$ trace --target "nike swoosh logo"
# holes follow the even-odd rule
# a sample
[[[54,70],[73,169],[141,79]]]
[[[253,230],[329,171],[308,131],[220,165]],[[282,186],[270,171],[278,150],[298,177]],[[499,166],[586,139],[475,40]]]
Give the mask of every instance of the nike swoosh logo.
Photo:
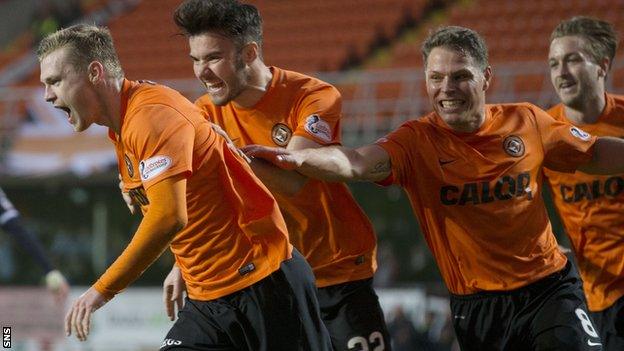
[[[439,163],[441,166],[451,163],[455,161],[454,159],[450,160],[447,160],[439,159]]]
[[[587,340],[587,344],[590,346],[601,346],[602,344],[603,343],[597,342],[592,342],[591,340]]]

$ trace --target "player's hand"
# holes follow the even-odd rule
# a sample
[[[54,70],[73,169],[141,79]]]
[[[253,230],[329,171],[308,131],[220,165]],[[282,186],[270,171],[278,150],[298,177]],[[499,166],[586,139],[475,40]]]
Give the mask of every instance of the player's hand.
[[[54,294],[55,299],[57,303],[62,304],[64,303],[69,293],[70,288],[64,276],[57,270],[53,270],[46,274],[45,279],[48,290]]]
[[[129,194],[129,193],[124,191],[124,183],[123,183],[121,175],[119,173],[119,188],[121,192],[122,197],[128,208],[131,214],[136,214],[139,210],[139,205],[135,203]]]
[[[268,147],[254,144],[255,145],[248,145],[243,147],[242,150],[247,156],[261,158],[283,169],[292,170],[299,168],[302,164],[292,152],[283,148]]]
[[[174,321],[176,316],[176,305],[177,307],[177,311],[181,310],[184,304],[184,293],[186,290],[186,286],[181,274],[179,267],[178,268],[175,264],[172,269],[164,281],[163,286],[163,299],[165,306],[167,315],[171,321]]]
[[[78,340],[82,341],[86,340],[90,330],[91,314],[104,305],[108,301],[105,297],[92,287],[84,293],[75,301],[65,317],[65,330],[66,336],[70,336],[73,330]]]
[[[219,125],[212,123],[211,122],[212,128],[212,129],[226,140],[226,143],[231,150],[239,155],[244,159],[245,159],[247,163],[251,163],[251,161],[247,155],[240,149],[236,147],[236,146],[229,136]]]

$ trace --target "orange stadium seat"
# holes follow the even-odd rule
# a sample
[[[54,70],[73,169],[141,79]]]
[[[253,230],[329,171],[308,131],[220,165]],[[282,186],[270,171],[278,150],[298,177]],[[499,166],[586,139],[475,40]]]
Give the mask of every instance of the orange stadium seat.
[[[423,0],[345,0],[341,1],[327,0],[314,1],[291,0],[287,3],[265,0],[248,1],[257,6],[262,13],[264,21],[265,55],[267,63],[305,72],[340,69],[349,63],[361,60],[368,54],[373,44],[381,38],[392,39],[407,16],[421,13],[427,2]],[[179,0],[151,0],[141,2],[129,12],[112,19],[107,25],[111,29],[126,73],[132,78],[161,79],[192,78],[192,71],[186,58],[188,51],[186,40],[176,35],[177,31],[172,19],[173,10],[180,4]],[[26,80],[27,85],[39,80],[32,77]]]

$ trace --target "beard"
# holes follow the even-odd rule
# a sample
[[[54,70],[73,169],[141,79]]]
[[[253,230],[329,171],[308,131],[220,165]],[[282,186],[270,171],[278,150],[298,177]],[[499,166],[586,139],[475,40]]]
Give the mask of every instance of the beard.
[[[249,80],[249,71],[245,68],[245,64],[242,59],[242,55],[238,55],[235,62],[234,67],[235,71],[234,78],[227,81],[223,81],[227,88],[227,95],[223,97],[219,97],[211,96],[212,103],[218,106],[222,106],[226,105],[238,97],[243,91],[247,85]]]

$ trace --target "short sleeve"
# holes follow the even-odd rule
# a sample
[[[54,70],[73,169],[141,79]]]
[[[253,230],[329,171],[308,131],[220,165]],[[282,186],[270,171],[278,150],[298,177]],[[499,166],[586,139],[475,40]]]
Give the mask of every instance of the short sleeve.
[[[147,105],[136,109],[128,120],[128,126],[124,140],[136,157],[139,168],[139,175],[145,189],[162,180],[183,173],[187,173],[187,178],[192,172],[192,157],[195,132],[194,126],[181,114],[171,107],[163,105]]]
[[[382,185],[390,185],[391,182],[405,187],[406,181],[410,178],[409,174],[413,172],[415,159],[414,153],[418,152],[418,147],[415,143],[417,136],[412,126],[407,122],[391,133],[377,140],[376,144],[388,152],[391,161],[392,169],[392,173],[389,178],[378,183]]]
[[[297,125],[293,135],[301,136],[316,142],[322,145],[340,144],[340,121],[342,105],[341,96],[337,89],[330,85],[323,85],[305,94],[297,105],[297,111],[295,111],[297,120]]]
[[[565,122],[559,121],[537,107],[533,107],[532,110],[535,116],[544,150],[544,166],[555,171],[566,172],[573,172],[580,166],[590,161],[592,157],[593,146],[597,138],[577,127]]]

